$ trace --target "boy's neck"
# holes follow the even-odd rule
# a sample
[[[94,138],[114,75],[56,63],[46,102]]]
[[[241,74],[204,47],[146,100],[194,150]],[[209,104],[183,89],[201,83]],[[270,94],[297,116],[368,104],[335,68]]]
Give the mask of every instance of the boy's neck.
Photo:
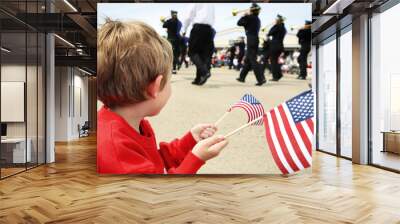
[[[128,124],[138,132],[140,133],[140,124],[141,120],[143,120],[145,116],[142,110],[134,105],[130,106],[113,108],[112,111],[116,113],[126,120]]]

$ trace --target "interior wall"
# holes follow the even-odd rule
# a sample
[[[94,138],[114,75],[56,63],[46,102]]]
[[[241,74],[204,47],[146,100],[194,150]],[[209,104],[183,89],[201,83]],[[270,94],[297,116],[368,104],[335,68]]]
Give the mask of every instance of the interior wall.
[[[56,126],[55,141],[67,141],[79,138],[78,125],[82,126],[89,117],[89,105],[88,97],[89,93],[88,88],[88,77],[86,76],[76,68],[72,67],[56,67],[55,76],[56,81],[55,102],[55,124]]]
[[[68,102],[69,98],[68,94],[69,92],[69,87],[70,79],[68,67],[56,67],[55,70],[55,141],[68,141],[68,119],[70,115],[68,110],[69,104]]]
[[[37,95],[36,88],[37,82],[36,77],[32,77],[31,74],[36,74],[36,66],[29,66],[25,67],[25,65],[15,64],[2,64],[1,69],[1,75],[2,73],[1,81],[18,81],[27,83],[27,100],[26,98],[27,104],[27,108],[29,107],[31,111],[36,111],[37,106],[41,107],[44,105],[37,105]],[[7,137],[25,137],[25,122],[7,122]],[[37,117],[37,113],[27,113],[27,122],[35,121],[36,123]],[[28,133],[36,133],[36,124],[34,125],[28,125]],[[26,82],[25,77],[27,71],[28,77],[28,82]],[[41,100],[39,103],[43,103]]]
[[[92,132],[96,132],[97,130],[97,81],[96,77],[92,77],[88,78],[88,119],[90,123],[90,129]]]

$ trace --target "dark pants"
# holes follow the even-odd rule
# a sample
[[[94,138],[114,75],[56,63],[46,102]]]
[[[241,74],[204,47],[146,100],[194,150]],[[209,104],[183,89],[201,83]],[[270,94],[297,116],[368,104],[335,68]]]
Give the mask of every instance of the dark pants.
[[[261,65],[257,62],[258,42],[258,37],[254,37],[254,38],[247,36],[248,41],[246,55],[242,69],[240,73],[240,77],[239,78],[244,81],[249,71],[252,69],[256,77],[258,83],[264,82],[265,78],[262,69]]]
[[[187,47],[181,47],[180,58],[179,64],[179,68],[181,67],[184,62],[185,64],[186,69],[188,66],[188,61],[186,59],[187,51]]]
[[[230,56],[229,59],[229,63],[228,66],[229,64],[229,69],[232,69],[233,66],[234,56]]]
[[[238,64],[236,68],[238,70],[240,70],[242,67],[243,66],[242,63],[244,56],[244,54],[243,53],[239,53],[237,58],[238,60]]]
[[[210,68],[211,58],[214,48],[213,35],[213,31],[211,26],[203,24],[194,24],[194,25],[190,33],[189,42],[189,56],[196,67],[196,77],[195,81],[197,81],[203,76],[207,76],[210,72]]]
[[[305,78],[307,77],[307,61],[308,53],[310,52],[311,48],[309,45],[307,46],[302,45],[300,49],[300,54],[298,58],[298,61],[300,69],[300,75],[298,76]]]
[[[270,59],[270,55],[269,50],[265,50],[263,53],[263,57],[262,59],[263,63],[263,67],[262,67],[264,75],[265,73],[265,69],[268,69],[271,73],[271,66],[269,61]]]
[[[271,46],[271,52],[270,56],[271,66],[271,70],[273,78],[273,79],[277,80],[281,79],[283,75],[282,74],[281,66],[279,63],[279,58],[283,51],[284,50],[283,47],[279,46]]]
[[[173,70],[176,70],[176,68],[179,62],[180,49],[179,42],[179,38],[177,37],[175,38],[168,38],[168,39],[172,46],[173,54]]]

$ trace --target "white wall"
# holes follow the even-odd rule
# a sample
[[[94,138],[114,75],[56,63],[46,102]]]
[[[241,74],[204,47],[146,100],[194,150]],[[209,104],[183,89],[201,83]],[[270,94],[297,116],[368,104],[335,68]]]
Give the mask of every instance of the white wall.
[[[69,71],[68,67],[56,67],[55,70],[55,141],[68,141],[68,130],[69,104],[68,102],[69,98],[68,94],[70,81]]]
[[[341,132],[340,130],[341,155],[350,158],[352,157],[352,31],[343,34],[340,38],[340,91],[339,95],[340,99],[340,120]]]
[[[56,67],[56,77],[55,110],[56,128],[55,141],[67,141],[79,138],[78,125],[83,125],[85,121],[88,121],[88,78],[81,72],[77,69],[72,67]]]
[[[39,163],[44,163],[45,155],[45,141],[44,137],[45,133],[44,101],[45,97],[44,83],[44,74],[41,66],[20,64],[16,63],[12,63],[8,64],[2,64],[1,69],[1,82],[24,82],[26,87],[26,108],[25,105],[25,99],[21,108],[15,109],[14,110],[21,110],[18,112],[25,114],[26,111],[26,119],[21,122],[6,122],[7,126],[7,138],[25,138],[26,135],[29,140],[31,150],[32,162],[36,162],[37,158]],[[2,107],[1,109],[3,113],[17,113],[12,111],[14,108],[8,107]],[[20,90],[20,94],[24,94],[24,89]],[[2,98],[8,96],[2,94]],[[4,94],[5,89],[2,89],[2,93]]]
[[[33,66],[29,66],[25,67],[25,63],[24,65],[16,64],[3,64],[1,67],[1,81],[11,81],[26,82],[25,78],[26,74],[26,68],[29,74],[34,68]],[[25,137],[25,122],[7,122],[7,136],[10,137]],[[33,95],[28,92],[28,94],[27,92],[28,97],[33,96]],[[7,110],[7,108],[1,108],[1,110]],[[29,116],[27,120],[31,120]],[[34,95],[36,97],[36,91]]]

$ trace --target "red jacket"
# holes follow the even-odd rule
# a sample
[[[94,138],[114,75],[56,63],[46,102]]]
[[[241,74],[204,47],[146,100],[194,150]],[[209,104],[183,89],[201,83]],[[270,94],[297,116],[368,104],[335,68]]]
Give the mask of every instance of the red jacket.
[[[195,174],[205,162],[194,155],[191,151],[197,142],[189,132],[180,139],[176,139],[169,143],[161,142],[158,150],[154,133],[150,124],[147,120],[142,120],[140,124],[141,133],[139,133],[133,128],[121,117],[107,108],[103,107],[98,113],[97,152],[97,169],[98,173],[105,174],[162,174],[166,173],[175,174]]]

